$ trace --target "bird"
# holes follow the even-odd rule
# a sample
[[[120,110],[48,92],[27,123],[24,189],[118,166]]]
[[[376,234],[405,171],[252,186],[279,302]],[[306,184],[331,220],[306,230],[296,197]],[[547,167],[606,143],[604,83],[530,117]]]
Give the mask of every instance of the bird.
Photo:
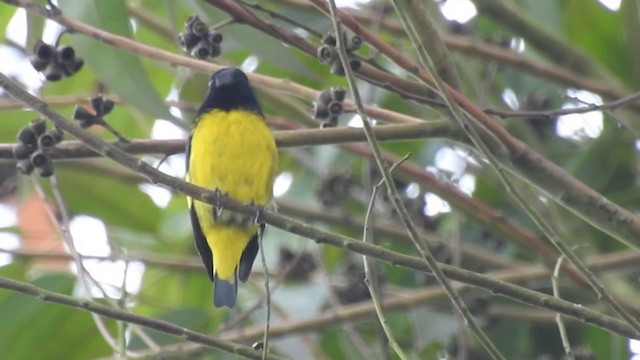
[[[273,208],[273,186],[278,158],[274,137],[267,125],[260,105],[245,73],[240,69],[231,67],[218,70],[211,75],[206,96],[197,111],[192,129],[186,145],[186,181],[227,196],[235,200],[265,208]],[[215,307],[234,307],[237,299],[238,280],[246,283],[259,248],[258,238],[264,233],[264,224],[257,223],[257,216],[239,214],[187,197],[189,212],[196,248],[213,285],[213,302]]]

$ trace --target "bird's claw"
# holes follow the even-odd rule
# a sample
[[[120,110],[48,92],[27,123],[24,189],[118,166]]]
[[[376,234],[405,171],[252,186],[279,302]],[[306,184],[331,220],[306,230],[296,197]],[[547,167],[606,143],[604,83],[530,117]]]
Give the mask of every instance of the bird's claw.
[[[263,206],[259,205],[255,205],[252,200],[251,205],[258,207],[257,208],[253,221],[253,224],[256,225],[261,223],[260,218],[262,217],[264,210],[265,210]]]
[[[227,196],[227,193],[223,193],[219,188],[217,188],[213,190],[215,195],[215,199],[214,212],[215,216],[218,217],[222,214],[223,208],[220,204],[221,198],[223,195]]]

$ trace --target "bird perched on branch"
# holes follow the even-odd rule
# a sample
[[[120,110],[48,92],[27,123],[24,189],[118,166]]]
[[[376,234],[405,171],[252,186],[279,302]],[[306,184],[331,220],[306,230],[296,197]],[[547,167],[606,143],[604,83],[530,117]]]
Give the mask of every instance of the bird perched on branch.
[[[197,112],[193,129],[187,143],[187,182],[216,191],[238,201],[266,207],[272,204],[272,189],[277,161],[277,152],[274,137],[265,122],[261,108],[245,74],[237,68],[226,68],[216,72],[211,76],[206,97]],[[256,217],[235,213],[188,197],[189,210],[197,249],[203,261],[214,288],[213,301],[216,307],[232,307],[236,304],[238,279],[244,283],[248,278],[259,247],[258,240],[265,226],[256,222]]]

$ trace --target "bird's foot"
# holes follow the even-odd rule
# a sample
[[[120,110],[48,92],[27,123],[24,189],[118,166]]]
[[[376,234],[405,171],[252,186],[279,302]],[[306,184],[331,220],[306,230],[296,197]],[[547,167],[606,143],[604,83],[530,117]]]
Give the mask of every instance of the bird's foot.
[[[264,206],[260,205],[256,205],[253,201],[249,204],[256,207],[257,209],[255,215],[253,219],[253,224],[256,225],[261,223],[261,221],[260,220],[265,210]]]
[[[223,208],[220,204],[221,198],[223,195],[227,197],[228,193],[224,193],[218,188],[217,188],[213,190],[214,194],[215,203],[213,207],[214,209],[214,220],[222,214]]]

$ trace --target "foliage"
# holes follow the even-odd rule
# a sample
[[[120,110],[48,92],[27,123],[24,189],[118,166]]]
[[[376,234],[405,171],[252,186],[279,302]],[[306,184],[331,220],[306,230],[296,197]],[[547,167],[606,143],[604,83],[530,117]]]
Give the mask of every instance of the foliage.
[[[425,2],[452,52],[465,96],[493,115],[510,134],[599,193],[635,214],[639,209],[637,179],[638,106],[632,101],[589,113],[561,115],[553,109],[584,107],[618,99],[640,85],[637,38],[640,28],[636,1],[625,1],[619,11],[610,11],[595,0],[546,2],[524,0],[511,3],[543,32],[532,34],[492,9],[512,1],[476,0],[479,14],[467,24],[454,24],[441,17],[436,2]],[[202,1],[58,0],[63,16],[136,42],[110,44],[78,31],[61,34],[60,43],[72,46],[84,62],[84,69],[58,82],[29,82],[26,76],[15,77],[70,120],[76,105],[87,107],[89,98],[101,94],[117,103],[104,121],[129,139],[184,139],[208,82],[207,63],[194,61],[176,64],[169,55],[182,53],[178,39],[187,18],[194,13],[224,36],[221,56],[207,61],[282,80],[276,88],[257,85],[271,127],[280,130],[319,128],[319,122],[311,117],[315,92],[348,85],[344,77],[336,76],[300,43],[240,21],[230,22],[229,8],[236,6],[319,47],[323,36],[333,28],[329,16],[308,3],[298,0],[250,2]],[[58,189],[72,220],[85,215],[102,220],[106,234],[99,228],[73,233],[75,242],[104,260],[85,259],[96,277],[106,277],[104,289],[113,299],[107,302],[94,286],[91,293],[99,302],[248,345],[261,340],[264,321],[264,271],[257,260],[251,280],[240,288],[238,309],[222,310],[212,307],[211,285],[195,253],[184,196],[176,191],[168,194],[145,178],[101,157],[56,160],[56,182],[15,174],[15,163],[0,146],[0,205],[17,214],[24,200],[41,190],[52,205]],[[394,180],[413,220],[430,240],[444,241],[432,249],[437,260],[551,294],[549,272],[527,272],[525,266],[546,264],[551,270],[559,255],[511,195],[485,159],[456,126],[444,136],[406,136],[413,140],[380,142],[387,157],[411,155],[394,173]],[[271,352],[295,358],[357,359],[395,357],[383,336],[365,284],[360,254],[313,242],[289,232],[269,226],[263,243],[272,285]],[[105,318],[105,326],[117,343],[110,347],[88,312],[47,303],[2,289],[0,297],[0,359],[88,359],[109,357],[124,349],[129,358],[232,358],[225,354],[198,346],[176,348],[184,339]],[[360,239],[371,188],[381,177],[364,144],[290,147],[281,151],[276,193],[280,212],[327,231]],[[385,312],[391,332],[410,358],[489,358],[471,332],[464,326],[435,281],[425,274],[375,261],[382,299],[394,299]],[[564,193],[540,188],[539,176],[524,181],[510,174],[507,178],[527,195],[531,205],[582,258],[600,266],[598,274],[613,297],[627,305],[635,315],[640,309],[636,270],[630,268],[635,250],[613,239],[617,236],[557,204]],[[508,359],[561,359],[565,355],[553,312],[523,304],[475,288],[460,290],[480,326]],[[47,248],[12,250],[12,259],[0,269],[0,276],[27,282],[52,291],[82,298],[86,293],[69,258],[61,271],[42,262]],[[361,77],[357,84],[365,102],[394,112],[388,117],[372,117],[378,125],[398,119],[400,114],[436,124],[453,124],[449,110],[408,99],[407,93],[387,83]],[[14,52],[25,67],[37,38],[52,43],[48,22],[34,11],[26,15],[8,2],[0,4],[3,49]],[[390,4],[376,1],[358,3],[358,8],[342,8],[379,39],[414,60],[414,48]],[[628,339],[563,316],[574,351],[587,348],[598,359],[627,359]],[[402,254],[418,256],[386,194],[381,190],[374,208],[373,235],[375,244]],[[0,96],[0,143],[13,144],[20,129],[38,115],[24,110],[3,91]],[[366,43],[356,53],[361,61],[411,87],[417,78]],[[565,269],[560,276],[560,297],[610,314],[590,287],[578,285]],[[163,171],[181,178],[185,157],[156,151],[138,156]],[[539,34],[563,43],[567,51],[557,55],[532,39]],[[346,103],[337,127],[352,125],[357,118],[354,108]],[[25,234],[24,224],[1,220],[3,234]],[[110,142],[118,139],[104,127],[92,126],[87,131]],[[524,241],[533,236],[552,256]],[[153,49],[141,57],[134,46],[148,45]],[[20,35],[15,24],[26,18],[26,33]],[[43,236],[61,242],[62,234]],[[583,61],[572,68],[565,60]],[[126,262],[139,270],[125,271]]]

